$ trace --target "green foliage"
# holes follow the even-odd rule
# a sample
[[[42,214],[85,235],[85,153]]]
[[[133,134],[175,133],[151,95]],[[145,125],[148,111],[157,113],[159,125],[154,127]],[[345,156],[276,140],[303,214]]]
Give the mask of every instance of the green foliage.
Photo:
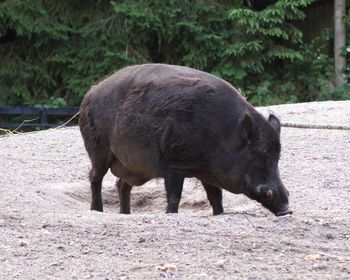
[[[139,1],[112,1],[112,6],[119,17],[123,20],[124,26],[124,37],[125,47],[129,56],[136,62],[152,62],[185,65],[200,69],[207,71],[211,71],[221,58],[221,53],[225,46],[226,42],[232,33],[229,28],[230,24],[224,16],[225,12],[223,8],[208,1],[185,1],[169,0],[165,1],[161,0]]]
[[[103,76],[123,66],[129,62],[123,54],[114,50],[121,49],[121,44],[118,38],[119,25],[117,17],[111,8],[110,3],[106,1],[84,1],[84,4],[80,4],[76,1],[60,1],[59,5],[55,2],[36,0],[8,0],[0,2],[0,56],[1,60],[0,77],[0,104],[16,105],[21,104],[29,105],[42,104],[55,105],[62,104],[78,105],[83,95],[91,85]]]
[[[275,71],[267,71],[259,75],[260,82],[254,83],[248,87],[246,94],[251,98],[252,103],[261,105],[265,105],[273,103],[289,103],[315,101],[313,100],[322,101],[329,99],[342,99],[343,97],[336,93],[332,84],[334,72],[333,66],[334,62],[332,58],[322,52],[326,47],[330,39],[330,32],[326,30],[316,38],[309,44],[301,44],[298,49],[301,58],[291,63],[283,63],[282,67],[274,66]],[[266,85],[262,89],[261,85]]]
[[[346,46],[344,50],[343,51],[343,55],[346,57],[347,61],[350,61],[350,15],[348,15],[345,17],[346,29],[347,30],[346,37]],[[350,83],[350,63],[347,63],[347,66],[344,72],[346,78],[348,83]],[[350,92],[345,89],[345,99],[350,99]],[[345,88],[347,87],[350,85],[346,85]]]
[[[260,105],[275,103],[318,100],[333,98],[347,98],[347,89],[332,89],[333,76],[332,61],[321,46],[331,39],[328,31],[323,33],[310,44],[304,44],[302,32],[294,25],[305,17],[302,9],[310,5],[313,0],[281,0],[260,10],[254,7],[255,1],[234,0],[230,1],[152,0],[85,1],[3,0],[0,4],[0,104],[16,105],[21,104],[35,105],[42,104],[54,106],[77,105],[90,86],[109,74],[126,65],[152,62],[185,65],[216,74],[241,89],[250,102]]]

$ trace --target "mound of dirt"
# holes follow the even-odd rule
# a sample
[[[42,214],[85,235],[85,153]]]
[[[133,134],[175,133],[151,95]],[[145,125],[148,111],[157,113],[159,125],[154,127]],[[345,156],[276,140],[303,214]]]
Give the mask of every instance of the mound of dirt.
[[[290,204],[295,213],[291,216],[276,217],[256,203],[243,196],[224,192],[224,204],[225,214],[213,217],[202,186],[194,179],[186,179],[179,214],[165,215],[166,200],[163,180],[155,180],[132,190],[132,215],[118,215],[118,197],[115,188],[115,177],[108,172],[103,184],[104,213],[89,211],[90,195],[88,178],[89,162],[78,128],[74,127],[5,137],[0,138],[0,186],[2,201],[0,208],[0,279],[253,279],[350,279],[350,131],[288,128],[282,128],[282,155],[280,163],[280,171],[282,180],[290,192]],[[350,125],[350,101],[338,102],[326,102],[273,106],[259,109],[265,114],[271,109],[285,122],[296,122],[310,124]]]

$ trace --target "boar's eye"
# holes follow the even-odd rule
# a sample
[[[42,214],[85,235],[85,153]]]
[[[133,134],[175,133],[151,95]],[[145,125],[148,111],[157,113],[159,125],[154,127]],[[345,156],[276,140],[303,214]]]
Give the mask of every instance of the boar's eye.
[[[255,164],[257,168],[262,170],[266,168],[267,164],[267,160],[266,159],[262,157],[258,157],[255,161]]]
[[[255,155],[255,160],[254,162],[256,167],[261,170],[265,170],[266,169],[273,164],[274,159],[271,156],[259,153]]]

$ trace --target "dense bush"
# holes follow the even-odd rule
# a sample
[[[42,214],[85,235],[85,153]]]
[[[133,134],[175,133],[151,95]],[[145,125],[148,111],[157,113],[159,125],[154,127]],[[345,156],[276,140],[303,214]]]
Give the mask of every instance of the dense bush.
[[[78,105],[82,97],[91,85],[105,76],[126,65],[138,63],[153,62],[186,65],[219,75],[241,89],[243,94],[254,104],[263,104],[317,100],[332,98],[346,98],[343,90],[333,90],[332,58],[319,46],[332,39],[329,33],[325,31],[309,45],[305,44],[300,30],[294,24],[304,18],[303,8],[311,4],[312,0],[282,0],[261,10],[254,8],[254,1],[206,1],[176,0],[81,1],[5,0],[0,3],[0,58],[1,62],[0,75],[0,104],[11,104]]]
[[[0,74],[1,78],[0,87],[1,92],[0,103],[19,104],[77,105],[86,90],[102,76],[129,63],[126,57],[121,53],[122,46],[119,34],[121,29],[119,19],[108,1],[51,1],[29,0],[8,0],[0,4],[0,32],[1,40],[0,55],[1,63]]]

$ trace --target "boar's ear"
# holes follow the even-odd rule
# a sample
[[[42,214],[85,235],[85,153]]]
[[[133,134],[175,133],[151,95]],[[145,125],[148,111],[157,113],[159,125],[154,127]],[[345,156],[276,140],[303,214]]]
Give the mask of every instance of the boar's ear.
[[[241,131],[243,138],[249,141],[251,141],[253,137],[253,121],[250,115],[246,113],[244,116],[243,120],[241,122]]]
[[[268,121],[270,124],[279,135],[281,130],[281,125],[279,119],[275,116],[276,115],[270,114],[268,120]]]

